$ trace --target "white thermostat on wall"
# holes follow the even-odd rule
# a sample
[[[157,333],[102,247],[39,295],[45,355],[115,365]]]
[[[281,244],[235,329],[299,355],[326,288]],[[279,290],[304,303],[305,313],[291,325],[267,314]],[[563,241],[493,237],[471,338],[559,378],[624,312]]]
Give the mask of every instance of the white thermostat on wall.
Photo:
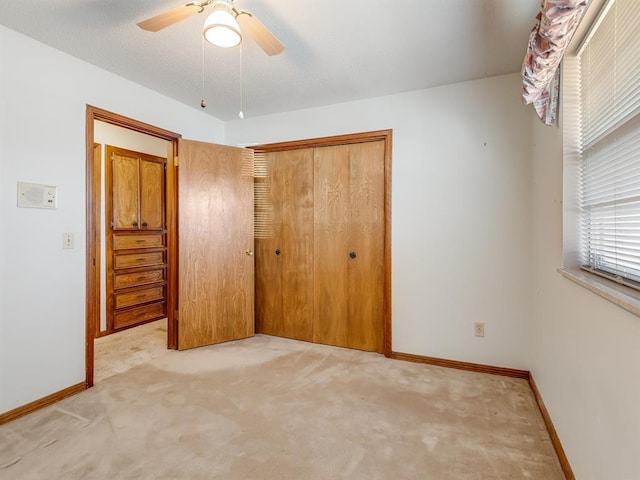
[[[17,203],[18,207],[37,208],[42,208],[53,209],[57,208],[57,187],[55,186],[46,185],[23,182],[18,182],[18,196]]]

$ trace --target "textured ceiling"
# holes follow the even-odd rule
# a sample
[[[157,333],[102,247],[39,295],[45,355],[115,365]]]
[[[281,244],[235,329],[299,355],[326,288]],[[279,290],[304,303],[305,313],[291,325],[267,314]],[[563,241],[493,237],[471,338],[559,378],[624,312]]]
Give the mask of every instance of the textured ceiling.
[[[203,87],[203,45],[201,31],[206,14],[196,15],[157,33],[146,32],[135,26],[137,22],[183,4],[180,0],[0,0],[0,24],[194,107],[198,108],[203,97],[207,103],[206,112],[222,120],[237,119],[242,95],[245,117],[299,109],[425,88],[519,71],[541,0],[234,0],[238,9],[249,10],[286,45],[285,52],[269,58],[248,38],[240,48],[226,50],[204,44],[204,92]]]

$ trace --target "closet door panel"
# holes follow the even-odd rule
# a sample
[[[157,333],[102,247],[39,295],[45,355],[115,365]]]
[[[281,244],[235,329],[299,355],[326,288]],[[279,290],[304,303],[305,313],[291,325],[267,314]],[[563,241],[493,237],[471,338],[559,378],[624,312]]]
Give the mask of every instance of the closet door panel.
[[[348,334],[350,348],[382,352],[382,344],[384,259],[384,143],[380,141],[349,145],[350,185],[350,248],[356,258],[350,258],[348,270]]]
[[[280,180],[279,187],[282,193],[281,261],[282,303],[282,319],[284,326],[284,336],[309,341],[313,341],[314,263],[314,246],[313,242],[314,224],[313,173],[313,149],[305,149],[278,153],[278,173]]]
[[[349,259],[349,211],[350,207],[349,184],[350,173],[347,146],[320,147],[314,150],[314,269],[315,273],[314,284],[314,342],[340,346],[348,346],[348,280],[347,271]]]
[[[112,183],[112,207],[113,229],[117,230],[138,229],[139,178],[138,171],[138,158],[119,153],[111,153]]]
[[[267,216],[266,223],[271,223],[271,232],[263,232],[262,238],[256,238],[256,329],[258,333],[279,336],[285,336],[284,324],[282,320],[282,257],[275,252],[281,248],[282,200],[282,193],[279,180],[280,176],[278,168],[277,153],[267,153],[264,157],[264,170],[267,176],[255,179],[256,205],[257,211]]]
[[[313,149],[269,153],[265,154],[266,180],[256,179],[256,185],[261,197],[258,201],[261,205],[268,205],[273,223],[273,236],[256,240],[256,315],[258,332],[262,333],[309,341],[313,338]]]
[[[165,187],[164,177],[165,167],[163,162],[141,159],[140,162],[140,227],[144,229],[163,229],[165,224],[164,219]]]

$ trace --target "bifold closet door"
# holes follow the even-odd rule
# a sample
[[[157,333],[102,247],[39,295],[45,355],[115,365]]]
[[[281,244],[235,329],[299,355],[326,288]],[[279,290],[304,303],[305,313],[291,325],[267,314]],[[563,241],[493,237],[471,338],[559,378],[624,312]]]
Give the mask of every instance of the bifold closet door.
[[[351,347],[364,350],[382,352],[382,344],[384,289],[384,141],[349,145],[350,185],[350,254],[356,254],[355,258],[349,258],[348,267],[348,309],[348,339]]]
[[[384,225],[384,143],[379,141],[364,143],[316,148],[314,152],[314,204],[315,208],[314,231],[314,303],[315,307],[314,324],[314,342],[372,351],[382,351],[383,293]]]
[[[350,246],[349,237],[350,206],[349,201],[349,185],[350,171],[347,146],[320,147],[314,150],[314,204],[315,208],[314,235],[314,302],[315,306],[314,325],[314,342],[339,346],[348,346],[350,342],[348,337],[349,329],[347,322],[348,314],[348,271]]]
[[[265,154],[266,178],[256,180],[263,201],[271,209],[273,233],[270,237],[256,239],[256,316],[257,332],[308,341],[313,341],[313,237],[314,217],[313,194],[313,149],[300,149]]]
[[[185,349],[253,336],[254,330],[254,272],[253,241],[253,154],[245,149],[184,140],[179,140],[178,193],[178,268],[179,272],[178,287],[178,349]]]

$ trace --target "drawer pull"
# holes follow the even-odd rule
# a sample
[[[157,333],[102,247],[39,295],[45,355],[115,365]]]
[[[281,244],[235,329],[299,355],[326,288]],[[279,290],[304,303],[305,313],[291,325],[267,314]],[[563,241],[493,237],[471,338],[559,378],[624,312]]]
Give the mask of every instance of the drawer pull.
[[[137,281],[142,281],[147,279],[145,278],[147,277],[141,276],[137,278]]]
[[[142,295],[139,295],[135,298],[139,299],[143,299],[146,298],[146,294],[140,294]]]
[[[143,258],[137,258],[136,261],[141,262],[143,262],[147,259]]]
[[[141,244],[146,242],[146,240],[144,239],[139,239],[135,241],[137,242],[135,243]]]

